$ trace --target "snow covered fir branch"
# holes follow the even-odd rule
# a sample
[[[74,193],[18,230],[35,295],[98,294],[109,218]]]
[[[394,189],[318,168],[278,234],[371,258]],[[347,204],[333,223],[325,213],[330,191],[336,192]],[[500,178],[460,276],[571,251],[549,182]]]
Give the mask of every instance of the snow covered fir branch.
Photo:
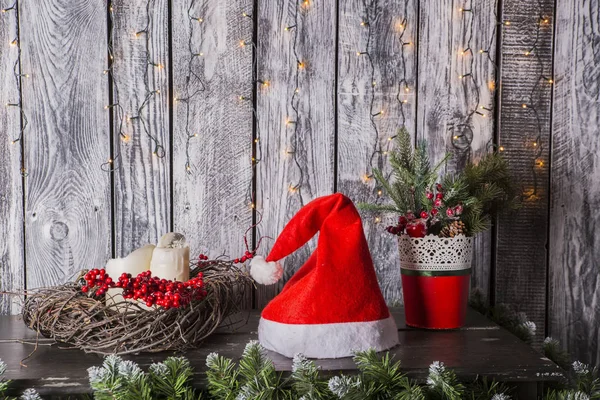
[[[265,351],[257,341],[252,341],[247,344],[239,363],[211,352],[206,359],[206,386],[200,389],[193,385],[194,372],[188,360],[183,357],[169,357],[165,361],[152,364],[145,372],[135,363],[114,355],[107,356],[102,364],[88,369],[89,381],[95,400],[142,400],[161,399],[200,400],[204,399],[227,400],[332,400],[336,399],[347,400],[391,399],[400,400],[507,400],[514,399],[511,387],[482,377],[468,383],[460,382],[454,371],[437,360],[431,364],[424,385],[410,379],[401,371],[401,362],[392,358],[389,353],[379,354],[372,350],[356,353],[354,358],[359,374],[327,377],[314,362],[299,354],[294,357],[291,375],[277,372],[273,363],[267,356]],[[597,369],[576,361],[570,366],[572,377],[569,387],[549,388],[542,398],[548,400],[587,400],[600,399],[600,380]],[[37,400],[42,398],[32,389],[28,389],[19,397],[5,397],[11,382],[1,378],[7,366],[0,360],[0,399]],[[545,345],[557,346],[558,342],[547,338]]]

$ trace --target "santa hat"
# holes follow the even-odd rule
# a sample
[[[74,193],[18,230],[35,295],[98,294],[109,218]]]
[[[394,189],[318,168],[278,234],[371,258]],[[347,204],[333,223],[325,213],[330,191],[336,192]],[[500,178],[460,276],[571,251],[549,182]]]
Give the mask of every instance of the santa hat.
[[[256,256],[251,263],[251,275],[260,284],[272,284],[281,278],[283,271],[278,261],[296,251],[320,231],[316,250],[286,284],[281,292],[263,309],[258,330],[259,341],[266,348],[291,358],[298,352],[312,358],[336,358],[350,356],[356,351],[372,348],[378,351],[389,349],[398,343],[398,332],[394,319],[390,314],[380,290],[359,215],[351,200],[341,194],[334,194],[316,199],[305,206],[291,219],[280,234],[267,258]]]

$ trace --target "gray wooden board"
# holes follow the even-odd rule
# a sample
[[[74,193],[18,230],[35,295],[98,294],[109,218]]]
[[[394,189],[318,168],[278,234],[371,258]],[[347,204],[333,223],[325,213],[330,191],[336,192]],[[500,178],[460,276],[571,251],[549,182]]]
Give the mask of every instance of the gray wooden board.
[[[189,20],[188,9],[191,4],[189,0],[172,2],[172,41],[174,85],[173,97],[188,100],[174,103],[173,171],[174,177],[174,230],[185,234],[191,246],[191,258],[195,259],[200,253],[215,257],[224,253],[232,258],[243,256],[245,249],[242,235],[252,224],[251,194],[252,176],[252,109],[248,102],[239,100],[239,96],[252,97],[252,19],[244,17],[243,13],[252,14],[252,0],[194,1],[189,15],[203,20]],[[188,68],[190,57],[202,53],[191,64],[191,75]],[[186,170],[186,153],[189,149],[190,171]],[[189,148],[186,146],[188,135],[196,135],[190,140]],[[240,41],[248,41],[248,45],[240,47]],[[198,93],[204,85],[206,90]]]
[[[299,0],[264,1],[259,8],[259,20],[257,45],[258,79],[269,81],[269,86],[259,88],[257,95],[258,128],[257,201],[257,211],[263,214],[263,219],[257,230],[257,237],[266,236],[276,238],[285,225],[302,206],[317,197],[332,193],[334,186],[335,57],[336,2],[309,2],[307,7]],[[283,281],[275,285],[258,287],[255,306],[261,308],[276,295],[282,286],[305,261],[316,244],[315,240],[282,261],[285,272]],[[267,255],[273,242],[265,239],[258,253]],[[295,97],[297,60],[304,65],[298,71],[298,92]],[[286,124],[286,117],[295,122]],[[284,29],[295,24],[293,29]],[[301,181],[301,187],[294,189]]]
[[[31,76],[23,82],[24,105],[29,121],[25,158],[25,166],[27,170],[25,224],[26,236],[27,288],[50,286],[65,282],[82,268],[103,265],[110,254],[111,238],[110,176],[99,168],[110,156],[108,114],[104,107],[108,101],[106,78],[102,71],[106,68],[106,6],[104,0],[76,0],[62,3],[19,1],[21,16],[20,22],[21,42],[23,52],[22,69]]]
[[[122,130],[126,138],[119,135],[121,123],[118,107],[113,107],[115,170],[114,176],[115,242],[115,254],[122,258],[132,251],[148,243],[156,244],[159,238],[169,230],[171,197],[170,188],[170,145],[168,103],[170,97],[168,83],[168,9],[166,0],[116,0],[112,2],[113,14],[113,34],[115,61],[114,68],[113,103],[119,103],[123,110],[123,121]],[[138,110],[148,93],[157,90],[161,91],[151,95],[140,116]],[[160,158],[152,154],[157,144],[164,148],[165,157]],[[148,64],[146,56],[146,40],[148,40],[149,61],[167,67],[161,68]],[[135,34],[144,30],[150,20],[147,33]],[[151,5],[147,13],[146,4]],[[156,140],[151,139],[148,134],[153,136]],[[136,116],[141,118],[128,119]]]
[[[553,102],[550,223],[549,252],[550,294],[549,325],[549,335],[560,340],[575,359],[597,366],[600,362],[600,338],[598,328],[600,324],[600,282],[598,275],[600,268],[600,236],[597,232],[600,227],[600,218],[595,211],[600,207],[600,145],[597,122],[600,117],[600,107],[598,103],[600,78],[600,62],[595,53],[600,35],[598,28],[598,1],[569,0],[558,3],[556,21],[556,46],[554,56],[555,82]]]
[[[8,45],[16,38],[17,30],[15,15],[13,11],[0,14],[0,71],[0,104],[3,108],[0,113],[0,175],[0,242],[0,291],[14,292],[23,291],[25,274],[23,236],[23,198],[21,168],[21,142],[10,144],[19,137],[21,115],[18,107],[4,107],[6,103],[17,104],[19,95],[13,69],[18,57],[19,42],[15,45]],[[20,297],[0,294],[0,315],[20,312]],[[1,0],[0,5],[3,9],[11,6],[14,2],[7,0]]]
[[[455,370],[460,379],[468,381],[482,375],[502,381],[513,382],[558,381],[564,379],[563,370],[506,331],[488,322],[483,322],[481,316],[477,317],[470,311],[469,318],[484,326],[452,331],[427,331],[411,329],[399,329],[400,345],[390,351],[395,359],[402,361],[402,369],[409,377],[423,381],[426,377],[429,365],[434,361],[441,361]],[[72,349],[68,350],[60,349],[55,346],[40,346],[25,363],[27,367],[21,367],[18,363],[34,349],[30,344],[4,342],[0,340],[0,354],[8,366],[5,378],[13,380],[14,389],[34,387],[42,394],[57,394],[80,393],[89,391],[86,368],[101,364],[101,357]],[[183,353],[190,361],[195,370],[194,384],[201,385],[204,378],[206,356],[213,351],[238,361],[247,342],[256,339],[256,320],[253,316],[248,325],[247,333],[216,334],[207,339],[203,347]],[[351,358],[316,360],[317,365],[328,374],[349,373],[357,369]],[[152,363],[163,360],[172,353],[145,354],[128,357],[145,369]],[[290,372],[292,360],[270,351],[267,355],[273,360],[277,370]],[[1,329],[0,339],[7,335],[15,335],[10,329]],[[0,317],[3,327],[5,321],[15,321],[8,317]],[[401,317],[401,310],[395,310],[395,317]],[[24,329],[24,324],[17,322]]]
[[[539,77],[543,67],[547,74],[551,74],[553,24],[546,24],[541,28],[537,46],[541,63],[533,54],[524,55],[532,50],[540,17],[547,16],[551,21],[554,1],[540,0],[541,10],[537,1],[525,2],[514,0],[504,0],[503,5],[503,19],[511,24],[503,27],[501,73],[502,77],[499,143],[505,149],[503,154],[507,158],[510,169],[523,194],[523,207],[514,214],[501,216],[498,221],[496,254],[495,295],[497,303],[506,303],[523,312],[537,325],[536,343],[540,343],[544,336],[546,311],[546,254],[548,218],[548,159],[549,153],[551,84]],[[534,109],[538,111],[539,123],[534,113]],[[533,87],[537,88],[530,99]]]
[[[416,54],[414,43],[417,27],[417,2],[412,0],[395,1],[379,0],[370,1],[355,0],[340,3],[339,17],[338,98],[338,190],[357,202],[372,202],[385,203],[384,198],[378,194],[381,189],[371,177],[373,168],[380,168],[389,173],[387,153],[392,146],[392,139],[403,124],[412,134],[414,130]],[[363,224],[382,291],[387,303],[401,303],[402,299],[397,241],[383,229],[398,217],[395,215],[363,214]],[[371,117],[383,110],[383,114]]]
[[[451,0],[423,2],[420,7],[420,25],[418,43],[419,57],[418,66],[419,81],[416,138],[427,140],[432,163],[438,163],[448,151],[452,155],[445,172],[459,172],[470,160],[475,162],[484,154],[492,150],[494,122],[490,111],[482,110],[481,106],[491,110],[493,106],[494,86],[489,84],[495,80],[496,69],[485,53],[478,52],[487,48],[496,28],[495,5],[494,0],[476,1],[459,4]],[[489,295],[489,282],[491,263],[491,234],[487,232],[478,235],[475,239],[474,248],[472,286],[480,288],[485,295]],[[488,48],[491,55],[495,54],[495,45]],[[469,118],[474,110],[486,116],[475,113]],[[470,11],[462,12],[461,7]]]

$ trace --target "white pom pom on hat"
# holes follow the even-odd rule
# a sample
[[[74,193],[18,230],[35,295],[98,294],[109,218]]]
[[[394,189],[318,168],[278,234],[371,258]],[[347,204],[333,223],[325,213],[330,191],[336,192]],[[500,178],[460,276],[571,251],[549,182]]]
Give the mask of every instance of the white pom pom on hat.
[[[265,258],[261,256],[255,256],[252,260],[250,264],[250,273],[252,277],[257,283],[265,285],[271,285],[275,283],[280,280],[283,274],[283,268],[279,262],[272,261],[270,262],[265,260]]]

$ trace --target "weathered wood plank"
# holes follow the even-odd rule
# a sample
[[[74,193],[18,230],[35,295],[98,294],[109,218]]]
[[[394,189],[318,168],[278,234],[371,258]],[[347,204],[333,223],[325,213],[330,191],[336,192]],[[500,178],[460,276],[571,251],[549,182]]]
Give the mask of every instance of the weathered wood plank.
[[[18,10],[13,9],[0,14],[0,89],[0,103],[3,107],[0,113],[0,131],[2,135],[0,142],[0,176],[0,240],[0,291],[22,291],[24,287],[25,267],[24,263],[23,228],[23,196],[21,168],[21,154],[23,142],[11,143],[20,137],[21,125],[21,114],[18,106],[11,106],[4,108],[4,104],[19,104],[19,85],[14,74],[20,74],[19,65],[15,65],[19,58],[19,48],[17,22]],[[0,295],[0,315],[7,314],[14,314],[20,312],[20,297]],[[0,8],[5,9],[9,8],[13,5],[14,1],[3,0],[0,4]]]
[[[380,202],[380,188],[371,177],[373,167],[387,171],[387,153],[399,128],[404,126],[414,134],[415,114],[416,56],[414,42],[417,29],[417,2],[413,0],[396,1],[380,0],[366,1],[355,0],[340,3],[339,17],[338,100],[338,191],[344,193],[356,202]],[[394,237],[385,233],[384,228],[398,217],[394,216],[364,214],[363,224],[383,294],[388,303],[399,303],[402,299],[397,242]],[[383,110],[383,114],[375,115]]]
[[[264,218],[257,230],[259,236],[276,237],[289,219],[305,204],[317,197],[330,193],[334,190],[335,94],[335,53],[336,7],[335,2],[303,2],[296,0],[264,1],[259,8],[258,45],[258,79],[269,81],[269,86],[260,89],[257,94],[259,146],[257,172],[257,211],[264,213]],[[314,242],[284,260],[285,277],[278,285],[260,287],[257,291],[256,304],[260,309],[281,289],[284,280],[290,277],[305,261],[314,247]],[[260,253],[267,254],[273,241],[264,241]]]
[[[124,256],[147,243],[155,243],[170,228],[170,145],[168,103],[170,89],[168,85],[168,6],[166,0],[115,0],[112,5],[113,13],[113,38],[115,61],[112,72],[113,82],[113,104],[119,104],[113,108],[114,149],[115,159],[114,187],[115,232],[115,251],[117,256]],[[163,158],[157,157],[164,154]]]
[[[525,2],[514,0],[504,0],[503,5],[503,19],[511,22],[503,28],[501,77],[502,83],[499,143],[503,148],[515,181],[521,186],[523,197],[523,206],[517,213],[503,216],[498,220],[496,257],[495,288],[497,302],[510,304],[520,311],[525,312],[538,328],[537,343],[542,339],[545,326],[546,300],[546,254],[548,218],[548,166],[550,125],[550,102],[551,86],[546,75],[551,73],[553,31],[552,26],[553,1]],[[543,24],[542,16],[550,22]]]
[[[402,363],[402,371],[411,378],[423,382],[427,375],[429,365],[434,361],[441,361],[454,370],[462,381],[468,382],[480,375],[503,382],[528,382],[559,381],[564,379],[564,371],[507,331],[497,326],[477,329],[468,327],[453,331],[428,331],[409,329],[399,331],[400,345],[390,350],[390,354]],[[0,352],[8,366],[6,378],[14,380],[13,387],[22,389],[31,386],[43,394],[64,394],[89,392],[87,368],[102,363],[102,358],[76,350],[67,350],[42,345],[26,362],[27,368],[19,367],[19,362],[31,352],[33,346],[20,343],[3,343],[0,336]],[[185,355],[195,370],[194,385],[201,387],[205,385],[205,361],[208,354],[214,352],[237,361],[241,356],[248,341],[257,339],[257,318],[252,318],[252,324],[244,332],[211,335],[200,348],[187,351]],[[315,360],[324,374],[337,375],[341,373],[351,374],[356,372],[356,366],[351,358]],[[163,360],[173,353],[142,354],[125,358],[133,360],[146,370],[151,363]],[[290,373],[292,360],[269,350],[266,354],[272,359],[277,370]],[[48,360],[52,360],[52,373],[49,374]],[[402,313],[394,312],[396,316]]]
[[[202,252],[214,257],[224,253],[232,257],[239,257],[244,251],[243,233],[252,225],[252,210],[251,206],[253,113],[250,104],[238,97],[251,98],[253,89],[252,42],[253,21],[242,13],[252,14],[252,0],[200,1],[191,0],[172,2],[172,37],[174,96],[177,100],[174,105],[174,150],[173,162],[174,184],[174,229],[185,234],[191,245],[192,259]],[[187,155],[190,163],[187,171]],[[241,40],[248,44],[242,46]]]
[[[492,149],[494,124],[491,111],[493,107],[494,86],[489,83],[495,81],[496,69],[488,55],[493,58],[495,53],[496,3],[492,0],[459,3],[449,0],[422,3],[420,9],[420,26],[418,72],[419,79],[416,139],[427,139],[431,160],[437,163],[448,151],[453,157],[448,163],[446,172],[460,171],[469,161],[475,161]],[[482,233],[475,238],[472,285],[481,289],[485,295],[489,295],[489,282],[491,263],[491,233]]]
[[[26,232],[27,288],[52,285],[64,282],[81,269],[104,264],[110,253],[111,210],[109,193],[110,177],[100,167],[109,158],[109,117],[104,107],[108,101],[107,85],[103,71],[106,67],[106,3],[102,0],[76,0],[62,3],[38,2],[20,2],[21,14],[20,28],[23,53],[23,70],[32,76],[23,85],[24,105],[29,121],[25,160],[28,173],[26,181]]]
[[[600,281],[598,277],[600,253],[600,218],[596,212],[600,207],[600,142],[598,138],[597,122],[600,117],[600,61],[595,52],[600,38],[598,0],[571,0],[558,3],[556,19],[556,46],[554,56],[555,83],[553,101],[549,259],[550,287],[549,332],[552,337],[559,339],[575,359],[598,366],[600,362],[600,351],[598,329],[600,322]]]

